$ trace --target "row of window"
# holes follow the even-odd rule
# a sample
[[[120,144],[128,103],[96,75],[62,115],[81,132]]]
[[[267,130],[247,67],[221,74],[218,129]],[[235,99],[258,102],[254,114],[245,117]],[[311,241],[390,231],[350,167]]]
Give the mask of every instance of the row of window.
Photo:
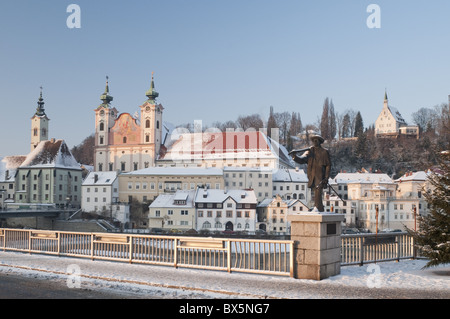
[[[189,211],[187,210],[180,210],[180,214],[181,216],[185,216],[189,215]],[[161,211],[159,210],[155,210],[155,217],[161,217]],[[174,211],[172,210],[168,210],[167,214],[172,216],[173,214],[174,216]]]
[[[69,177],[70,178],[73,177],[69,174],[70,175],[65,175],[59,174],[58,177],[59,181],[67,181]],[[38,180],[39,176],[39,174],[33,174],[33,180]],[[45,174],[45,180],[50,180],[50,174]],[[22,181],[25,181],[27,177],[27,175],[23,174],[22,177]],[[73,176],[75,182],[79,181],[78,180],[78,176],[74,175],[76,176]]]
[[[70,186],[66,184],[59,184],[58,186],[58,190],[61,191],[67,191]],[[39,190],[38,189],[38,185],[37,184],[33,184],[32,186],[32,190],[35,191]],[[49,184],[45,184],[44,186],[44,190],[47,191],[51,190],[50,189],[50,185]],[[21,190],[24,191],[26,191],[26,185],[24,184],[21,185]],[[78,186],[76,185],[73,186],[73,191],[76,192],[78,191]],[[56,190],[57,185],[53,185],[53,189]]]
[[[66,201],[67,199],[70,203],[72,200],[72,196],[69,196],[69,199],[61,194],[57,196],[59,202]],[[40,195],[34,194],[31,196],[33,201],[42,201],[42,196]],[[27,196],[23,194],[19,194],[19,199],[20,201],[24,200],[26,201],[27,200]],[[50,199],[50,198],[49,194],[44,194],[44,200],[48,202]],[[76,202],[78,202],[78,196],[76,195],[73,196],[73,201]]]
[[[243,173],[231,173],[231,177],[233,178],[237,178],[235,177],[239,176],[239,178],[243,178]],[[263,178],[263,175],[265,179],[269,178],[269,174],[264,174],[258,173],[258,178]],[[225,173],[225,177],[228,178],[230,177],[230,173]],[[253,177],[253,173],[249,173],[249,177],[251,178]]]
[[[92,192],[91,191],[91,188],[90,187],[86,187],[87,194],[88,193]],[[99,192],[99,188],[97,187],[93,188],[93,189],[95,193]],[[106,193],[107,192],[107,188],[105,187],[102,188],[103,193]],[[115,188],[114,187],[113,192],[117,193],[115,192],[118,192],[118,190],[119,189]]]
[[[182,190],[180,189],[187,190],[195,190],[197,186],[202,186],[204,183],[195,183],[163,182],[159,182],[157,186],[159,190]],[[156,188],[156,183],[152,182],[148,183],[142,182],[144,183],[136,182],[128,182],[127,187],[128,190],[148,190],[146,189],[155,190]],[[215,189],[221,189],[221,183],[215,183]],[[205,183],[206,188],[211,189],[211,183]]]
[[[216,223],[215,221],[214,228],[217,230],[224,230],[224,227],[222,223],[218,221]],[[202,225],[202,229],[210,229],[212,228],[212,224],[208,221],[205,221]],[[237,229],[242,229],[242,225],[241,223],[237,223],[236,226]],[[249,223],[245,223],[245,228],[243,229],[250,229],[250,225]]]
[[[197,213],[197,216],[201,218],[204,217],[212,218],[213,216],[213,211],[206,211],[206,215],[205,215],[203,210],[199,210]],[[244,211],[244,215],[242,211],[236,211],[236,218],[240,218],[244,217],[245,218],[249,218],[251,214],[250,211]],[[225,211],[225,217],[228,218],[233,218],[233,211]],[[215,218],[221,218],[222,216],[222,211],[216,211],[215,214]]]

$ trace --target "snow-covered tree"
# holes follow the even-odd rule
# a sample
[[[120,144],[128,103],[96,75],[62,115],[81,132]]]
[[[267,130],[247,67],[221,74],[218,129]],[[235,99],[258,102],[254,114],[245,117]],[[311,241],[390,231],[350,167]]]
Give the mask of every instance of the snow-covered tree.
[[[419,228],[416,232],[410,231],[414,236],[416,245],[421,249],[421,254],[430,259],[425,268],[450,263],[450,151],[439,152],[438,161],[440,165],[433,169],[428,179],[430,184],[430,191],[424,192],[424,195],[430,207],[429,215],[419,217]]]

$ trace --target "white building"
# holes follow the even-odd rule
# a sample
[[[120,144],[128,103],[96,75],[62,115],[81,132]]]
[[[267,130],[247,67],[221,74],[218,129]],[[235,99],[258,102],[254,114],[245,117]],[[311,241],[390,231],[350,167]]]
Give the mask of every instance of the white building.
[[[308,178],[305,172],[301,169],[279,169],[274,171],[273,176],[273,186],[272,197],[279,195],[284,199],[289,200],[294,199],[298,199],[307,205],[311,198],[310,193],[310,189],[307,187],[308,183]]]
[[[269,168],[259,167],[261,168],[239,167],[224,167],[223,172],[225,184],[225,189],[253,189],[257,198],[258,202],[260,202],[266,198],[272,197],[272,177],[273,169]]]
[[[290,223],[287,219],[288,214],[295,214],[304,212],[308,212],[309,208],[298,199],[293,199],[289,200],[283,199],[279,194],[273,198],[266,199],[258,205],[258,213],[259,229],[261,229],[271,233],[282,234],[290,234]]]
[[[345,223],[349,226],[355,226],[375,231],[378,223],[378,230],[389,229],[396,229],[405,230],[405,227],[412,229],[415,227],[416,216],[414,212],[418,214],[427,214],[427,205],[422,195],[422,186],[426,186],[426,172],[418,172],[416,173],[408,173],[394,181],[390,177],[385,174],[359,173],[339,173],[330,183],[344,199],[343,201],[333,194],[327,194],[326,201],[327,211],[332,211],[345,214]]]
[[[103,215],[103,216],[115,218],[124,224],[128,223],[130,219],[128,205],[126,205],[119,203],[119,182],[118,173],[114,171],[109,172],[90,172],[83,182],[82,187],[82,210],[86,212],[92,212]]]
[[[23,163],[27,156],[7,156],[0,159],[0,209],[6,209],[8,203],[13,203],[15,199],[15,177],[18,167]]]
[[[169,194],[160,194],[149,206],[149,228],[159,228],[167,230],[175,230],[184,231],[196,228],[195,221],[196,223],[195,206],[194,202],[196,191],[184,191],[180,190],[175,193]]]
[[[390,136],[397,137],[398,135],[411,136],[418,138],[419,136],[419,130],[417,126],[408,125],[398,110],[394,106],[389,105],[388,100],[387,93],[385,93],[384,103],[383,108],[375,123],[375,132],[376,136],[380,137],[385,136]]]
[[[257,218],[256,213],[257,199],[253,190],[227,190],[205,189],[199,189],[195,198],[195,203],[197,218],[197,230],[218,231],[248,231],[252,232],[256,230],[256,222]]]

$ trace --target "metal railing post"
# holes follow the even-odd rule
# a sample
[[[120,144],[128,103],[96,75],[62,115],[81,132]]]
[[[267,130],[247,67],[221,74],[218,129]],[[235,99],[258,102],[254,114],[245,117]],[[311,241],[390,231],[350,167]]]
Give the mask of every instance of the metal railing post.
[[[132,263],[133,247],[133,237],[132,235],[128,237],[129,241],[129,261],[130,265]]]
[[[292,241],[290,244],[290,275],[291,278],[295,277],[294,276],[294,244]]]
[[[231,272],[231,241],[229,240],[225,241],[227,242],[227,270],[230,274]]]
[[[31,254],[31,249],[32,245],[31,240],[31,230],[28,230],[28,253]]]
[[[360,266],[363,266],[364,262],[364,252],[365,254],[364,247],[364,237],[360,236],[362,237],[359,237],[360,250]]]
[[[174,267],[177,268],[178,268],[178,238],[174,238],[174,245],[173,243],[174,249]]]
[[[94,260],[94,235],[95,234],[91,233],[91,260]]]

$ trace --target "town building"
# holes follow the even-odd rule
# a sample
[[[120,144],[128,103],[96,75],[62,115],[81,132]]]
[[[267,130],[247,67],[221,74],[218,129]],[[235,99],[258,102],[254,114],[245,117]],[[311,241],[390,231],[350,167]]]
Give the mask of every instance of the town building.
[[[0,159],[0,209],[6,209],[8,203],[14,203],[15,199],[15,178],[18,167],[22,164],[26,157],[27,156],[7,156]]]
[[[194,190],[198,187],[204,187],[210,189],[223,189],[224,185],[223,170],[216,168],[202,168],[194,167],[190,168],[172,167],[152,167],[126,173],[119,174],[119,201],[123,203],[131,203],[134,199],[141,203],[148,203],[152,201],[162,194],[174,193],[178,190]]]
[[[249,189],[253,189],[259,203],[266,198],[272,198],[273,173],[274,169],[263,167],[224,167],[223,170],[225,188],[230,190]]]
[[[237,190],[203,189],[199,189],[196,194],[195,199],[195,204],[197,220],[197,231],[215,231],[219,232],[226,231],[241,231],[254,232],[256,228],[257,214],[256,216],[257,199],[253,190]]]
[[[80,165],[74,158],[65,142],[62,140],[51,139],[40,142],[33,151],[29,153],[17,170],[15,181],[15,203],[31,203],[54,204],[59,207],[81,207],[81,201],[82,170]]]
[[[160,195],[149,205],[149,228],[159,228],[166,231],[185,231],[196,228],[196,222],[195,205],[194,201],[197,190],[191,190],[187,191],[183,190],[179,190],[174,193]]]
[[[345,218],[344,223],[348,226],[368,229],[374,232],[378,224],[378,230],[393,229],[405,230],[405,227],[412,229],[414,228],[417,215],[415,213],[424,215],[428,213],[426,203],[422,195],[422,187],[426,185],[426,175],[424,172],[408,173],[395,181],[385,174],[379,173],[367,173],[339,173],[334,179],[330,180],[330,184],[337,192],[341,198],[332,192],[326,194],[326,210],[345,214]]]
[[[102,216],[111,218],[118,221],[123,225],[129,223],[130,219],[129,206],[119,202],[119,180],[117,172],[90,172],[84,180],[82,184],[82,202],[81,207],[82,211],[102,215]]]
[[[292,199],[288,200],[284,199],[279,195],[274,196],[276,197],[266,199],[258,204],[258,219],[259,229],[264,230],[267,232],[275,234],[290,234],[290,223],[286,217],[290,214],[294,214],[308,212],[309,210],[307,206],[299,199]]]
[[[310,206],[311,196],[311,190],[307,187],[308,183],[308,178],[304,170],[296,168],[298,169],[279,169],[274,171],[273,176],[273,188],[272,197],[279,195],[284,199],[289,200],[293,199],[297,199],[301,200],[304,204]]]

